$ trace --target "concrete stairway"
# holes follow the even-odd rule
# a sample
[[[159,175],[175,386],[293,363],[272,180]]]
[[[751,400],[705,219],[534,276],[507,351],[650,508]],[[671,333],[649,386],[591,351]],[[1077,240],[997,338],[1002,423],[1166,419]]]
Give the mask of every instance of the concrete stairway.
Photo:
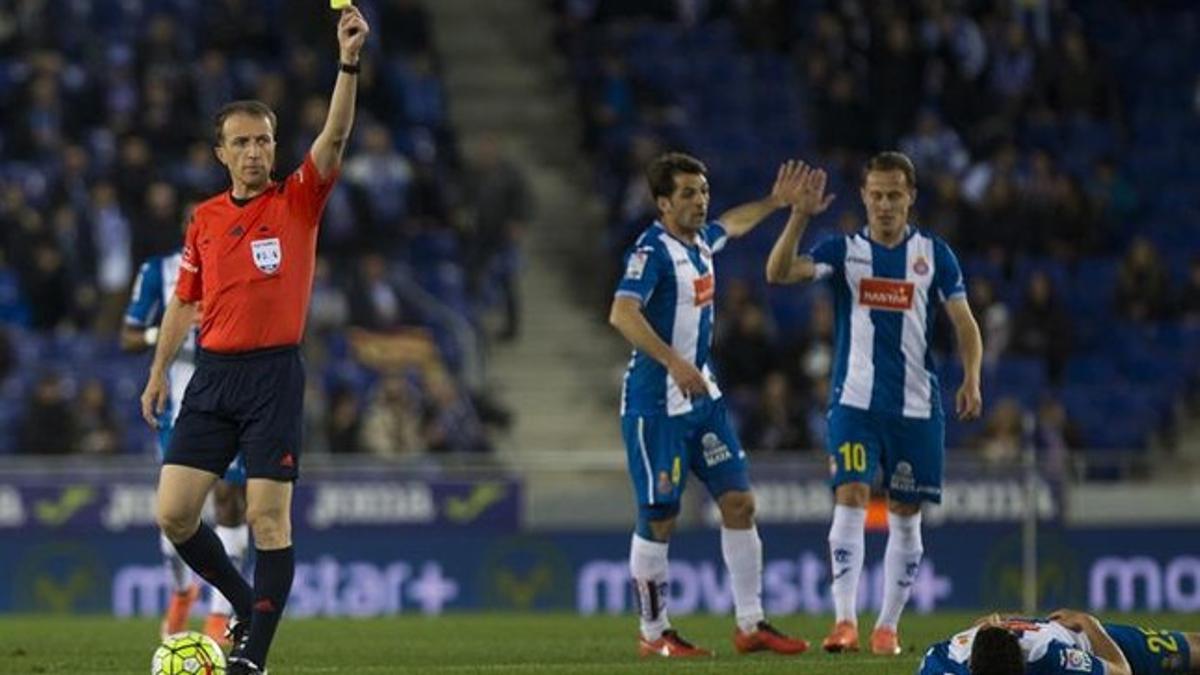
[[[571,90],[551,41],[553,18],[538,0],[434,0],[426,4],[432,14],[453,123],[465,149],[489,133],[499,138],[508,158],[525,170],[537,207],[527,238],[525,269],[521,283],[524,319],[520,337],[512,344],[494,346],[489,358],[488,379],[503,401],[513,408],[518,422],[505,451],[567,460],[582,455],[623,463],[616,406],[621,368],[628,357],[627,347],[603,321],[603,311],[595,303],[595,271],[604,261],[596,259],[603,224],[603,207],[590,193],[587,166],[577,152],[579,133]]]

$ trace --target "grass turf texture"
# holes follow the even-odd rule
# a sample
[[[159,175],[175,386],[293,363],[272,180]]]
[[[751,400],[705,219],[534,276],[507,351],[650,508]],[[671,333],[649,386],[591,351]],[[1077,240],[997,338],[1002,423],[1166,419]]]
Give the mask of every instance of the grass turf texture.
[[[641,660],[636,655],[636,621],[632,616],[583,618],[574,615],[498,614],[452,614],[434,618],[404,616],[384,619],[315,619],[283,621],[273,649],[269,670],[275,675],[314,673],[655,673],[665,672],[763,674],[803,672],[807,675],[913,673],[927,644],[946,638],[967,624],[979,613],[904,617],[900,630],[906,653],[893,659],[862,654],[826,655],[818,646],[830,624],[828,617],[779,617],[775,624],[786,632],[804,636],[814,648],[802,656],[788,657],[771,654],[737,655],[730,644],[731,618],[703,616],[680,617],[673,622],[686,638],[718,652],[715,659],[700,661]],[[157,642],[158,620],[120,620],[102,617],[17,616],[0,618],[0,674],[81,673],[146,673]],[[1104,615],[1105,620],[1167,629],[1200,630],[1200,615],[1112,615]],[[864,616],[859,624],[865,628],[873,624]]]

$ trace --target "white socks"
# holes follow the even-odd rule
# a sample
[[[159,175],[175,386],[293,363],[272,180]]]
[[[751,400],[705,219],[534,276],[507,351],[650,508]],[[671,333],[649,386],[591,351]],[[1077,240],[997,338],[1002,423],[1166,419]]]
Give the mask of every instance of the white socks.
[[[172,593],[181,593],[187,591],[192,582],[192,572],[179,555],[174,546],[160,531],[160,549],[163,555],[164,564],[167,571]]]
[[[249,543],[249,529],[247,525],[243,524],[235,527],[216,526],[215,531],[232,563],[237,571],[242,572]],[[210,597],[210,613],[228,616],[233,616],[233,609],[231,604],[220,592],[213,588]]]
[[[837,622],[848,621],[857,625],[857,605],[858,585],[864,561],[866,509],[840,505],[835,505],[833,518],[829,536],[832,576],[832,594]],[[891,539],[887,550],[891,552]]]
[[[901,516],[888,512],[889,533],[884,560],[884,601],[875,627],[886,627],[894,630],[897,627],[900,615],[911,594],[912,586],[918,572],[923,550],[920,526],[921,520],[921,513],[910,516]]]
[[[762,545],[756,528],[744,529],[732,529],[721,527],[721,543],[724,560],[730,575],[733,592],[737,625],[742,632],[749,633],[757,629],[757,624],[764,619],[761,599],[762,581]]]
[[[667,576],[668,562],[668,544],[648,540],[634,534],[631,541],[630,569],[634,585],[636,603],[639,613],[641,634],[645,640],[652,641],[659,639],[664,631],[670,627],[666,609]]]

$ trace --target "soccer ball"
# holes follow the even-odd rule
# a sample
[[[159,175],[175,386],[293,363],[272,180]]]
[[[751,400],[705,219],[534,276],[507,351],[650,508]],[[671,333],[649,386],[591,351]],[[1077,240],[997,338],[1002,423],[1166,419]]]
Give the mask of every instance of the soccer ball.
[[[151,675],[225,675],[226,671],[225,657],[219,646],[208,636],[195,632],[181,632],[167,636],[152,656]]]

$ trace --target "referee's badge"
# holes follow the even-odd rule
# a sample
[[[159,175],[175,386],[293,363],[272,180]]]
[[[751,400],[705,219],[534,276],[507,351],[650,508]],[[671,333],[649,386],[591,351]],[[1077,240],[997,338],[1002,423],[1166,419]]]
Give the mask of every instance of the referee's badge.
[[[282,257],[282,252],[279,237],[267,239],[255,240],[251,242],[253,260],[256,267],[266,274],[273,274],[278,271]]]

